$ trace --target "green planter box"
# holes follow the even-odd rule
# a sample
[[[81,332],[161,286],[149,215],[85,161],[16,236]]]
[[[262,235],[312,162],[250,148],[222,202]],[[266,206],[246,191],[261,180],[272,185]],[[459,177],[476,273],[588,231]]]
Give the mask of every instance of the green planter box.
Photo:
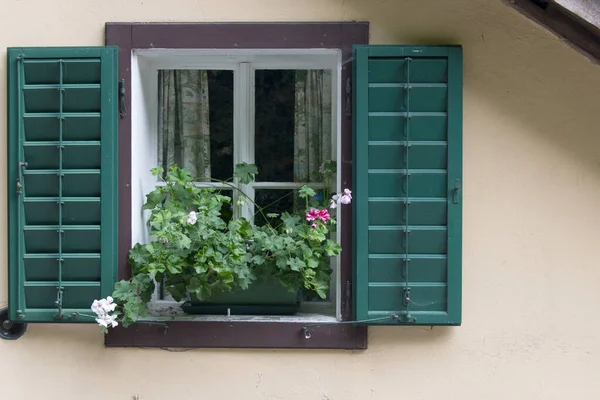
[[[223,315],[292,315],[298,312],[301,300],[301,292],[292,292],[283,286],[277,279],[271,278],[257,280],[246,290],[239,290],[219,294],[209,301],[201,301],[194,297],[190,301],[183,304],[182,307],[183,311],[189,314]]]

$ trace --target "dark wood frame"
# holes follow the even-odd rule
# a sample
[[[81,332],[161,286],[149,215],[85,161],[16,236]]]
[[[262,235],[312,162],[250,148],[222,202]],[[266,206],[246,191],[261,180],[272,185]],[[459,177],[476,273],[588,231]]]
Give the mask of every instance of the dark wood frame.
[[[352,132],[350,80],[352,73],[352,45],[357,44],[368,44],[368,22],[334,22],[324,23],[106,23],[106,44],[119,46],[119,78],[124,80],[127,94],[131,92],[131,49],[168,48],[243,48],[247,49],[280,48],[321,48],[340,49],[342,53],[342,74],[341,79],[342,101],[341,129],[342,139],[341,181],[343,187],[352,187]],[[193,322],[174,321],[166,323],[168,328],[159,324],[136,324],[127,328],[112,329],[104,341],[107,347],[212,347],[243,348],[300,348],[363,349],[367,348],[367,327],[350,324],[338,324],[309,328],[310,338],[305,338],[304,323],[254,322]],[[119,279],[130,278],[130,268],[127,261],[131,240],[131,116],[129,112],[119,122],[119,266]],[[352,320],[352,298],[350,293],[346,293],[346,287],[351,287],[352,277],[352,240],[351,229],[342,231],[341,244],[344,249],[341,256],[342,308],[342,320]],[[349,227],[352,223],[351,212],[345,212],[342,216],[342,224]],[[126,95],[126,109],[131,111],[131,99]]]

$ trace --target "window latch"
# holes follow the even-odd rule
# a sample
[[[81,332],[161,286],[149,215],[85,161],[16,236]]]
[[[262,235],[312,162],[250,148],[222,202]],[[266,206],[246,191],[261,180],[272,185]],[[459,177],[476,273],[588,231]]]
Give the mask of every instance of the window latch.
[[[454,204],[458,204],[459,202],[459,198],[461,187],[461,182],[458,178],[455,182],[453,192],[453,202]]]

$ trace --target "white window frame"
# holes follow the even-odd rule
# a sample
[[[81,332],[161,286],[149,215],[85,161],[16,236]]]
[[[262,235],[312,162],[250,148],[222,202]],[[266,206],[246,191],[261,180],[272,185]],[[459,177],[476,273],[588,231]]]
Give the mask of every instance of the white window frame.
[[[341,53],[338,49],[135,49],[132,52],[131,72],[132,80],[131,98],[132,130],[131,178],[132,208],[132,244],[150,241],[146,223],[149,213],[140,211],[147,193],[156,187],[157,181],[148,171],[157,165],[158,115],[158,71],[172,69],[232,70],[234,74],[234,147],[233,161],[234,165],[243,161],[254,164],[255,160],[254,133],[254,79],[256,70],[273,69],[331,69],[332,105],[332,157],[337,162],[336,191],[341,187],[341,120],[341,95],[340,91],[341,63]],[[288,321],[292,320],[313,321],[341,320],[340,260],[337,256],[334,261],[330,292],[331,302],[304,302],[297,316],[252,317],[244,316],[195,316],[187,318],[202,320],[240,319]],[[237,179],[233,181],[250,197],[254,199],[255,189],[299,189],[305,183],[255,182],[248,185],[240,185]],[[254,214],[254,205],[247,201],[241,209],[236,206],[236,216],[243,216],[250,219]],[[228,188],[221,183],[196,182],[199,187]],[[171,309],[172,301],[153,300],[154,309],[164,306]],[[339,243],[341,236],[341,219],[338,214],[336,238]],[[323,313],[329,314],[335,305],[335,317],[325,317]],[[322,188],[323,184],[306,184],[314,188]],[[233,203],[240,195],[233,190]]]

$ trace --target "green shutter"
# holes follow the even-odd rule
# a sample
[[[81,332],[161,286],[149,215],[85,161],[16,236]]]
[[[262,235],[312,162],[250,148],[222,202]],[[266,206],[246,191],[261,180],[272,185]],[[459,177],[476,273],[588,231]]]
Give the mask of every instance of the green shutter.
[[[93,322],[93,318],[73,317],[78,312],[91,313],[89,308],[93,300],[111,294],[116,279],[117,253],[117,47],[85,47],[81,48],[8,48],[8,175],[9,319],[19,322]]]
[[[355,319],[377,324],[459,325],[461,321],[461,246],[462,112],[462,49],[458,46],[355,46],[354,51],[354,193],[354,292]]]

